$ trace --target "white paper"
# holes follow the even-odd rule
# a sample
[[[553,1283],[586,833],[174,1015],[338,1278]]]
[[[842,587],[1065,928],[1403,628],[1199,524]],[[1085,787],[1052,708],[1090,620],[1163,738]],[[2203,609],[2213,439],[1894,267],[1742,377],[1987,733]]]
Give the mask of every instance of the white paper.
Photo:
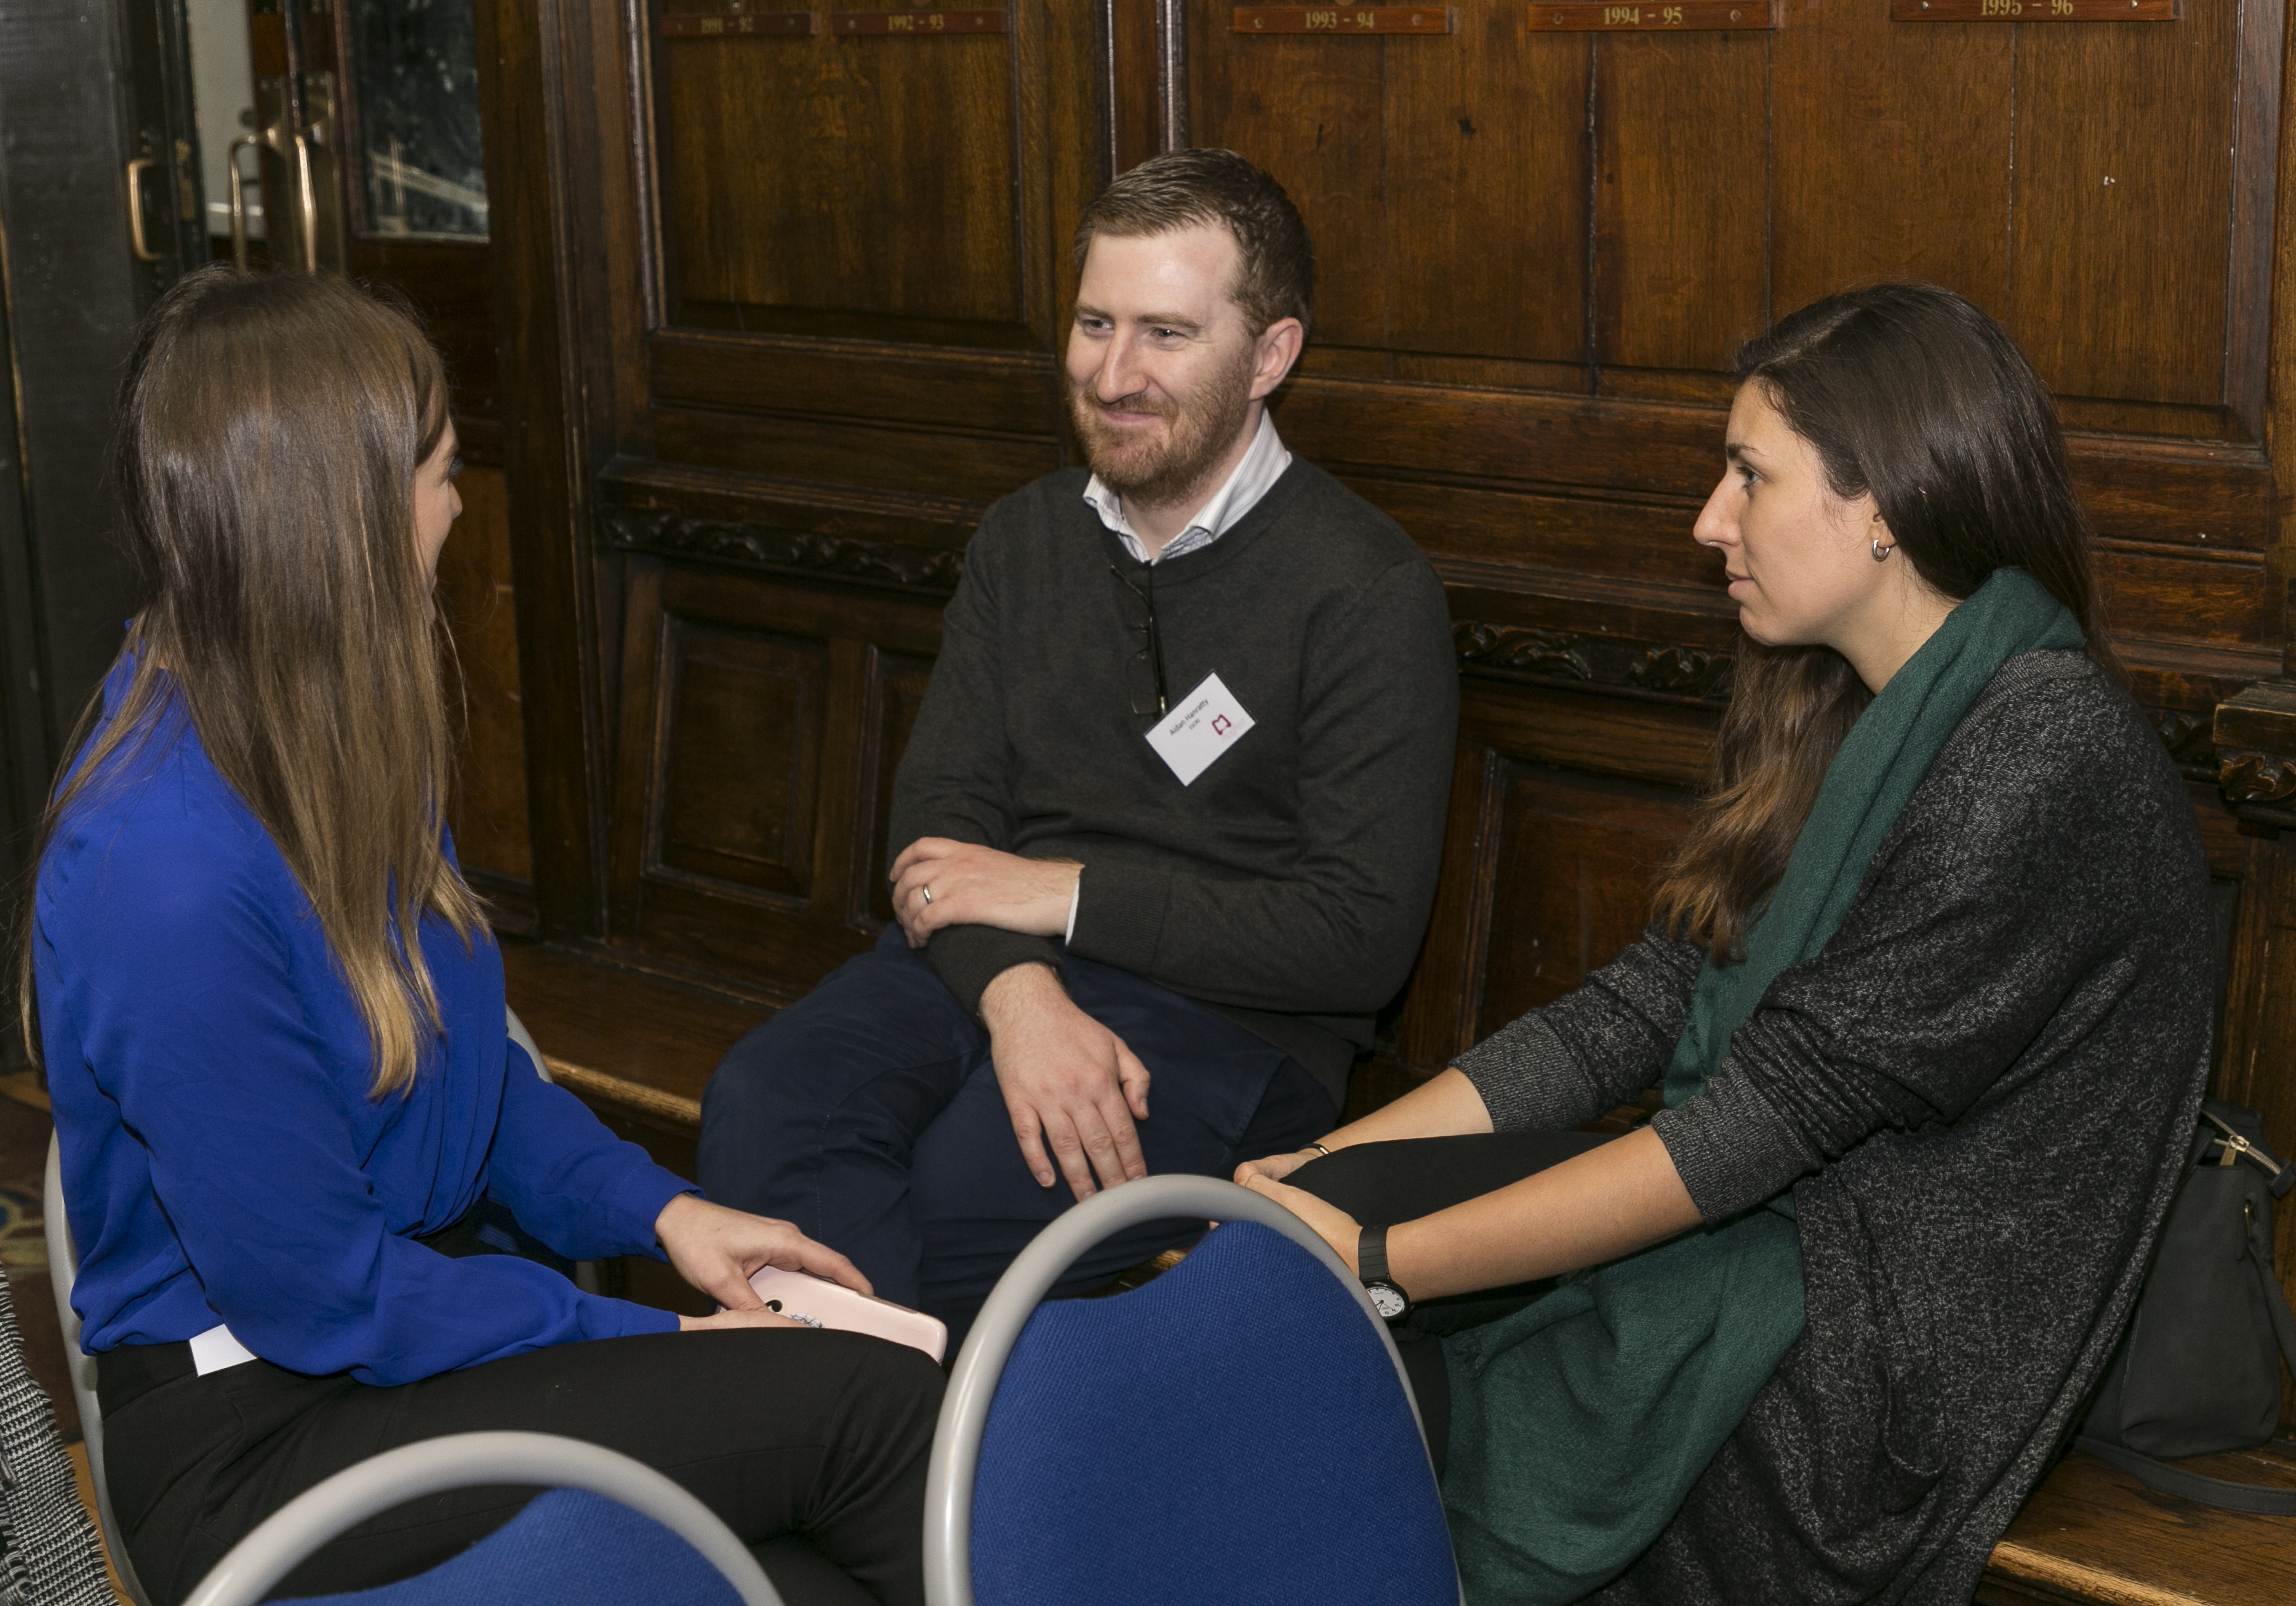
[[[1215,672],[1175,704],[1166,716],[1146,738],[1185,787],[1190,784],[1253,727],[1253,721]]]
[[[219,1324],[189,1339],[197,1375],[203,1376],[255,1360],[257,1356],[239,1342],[226,1325]]]

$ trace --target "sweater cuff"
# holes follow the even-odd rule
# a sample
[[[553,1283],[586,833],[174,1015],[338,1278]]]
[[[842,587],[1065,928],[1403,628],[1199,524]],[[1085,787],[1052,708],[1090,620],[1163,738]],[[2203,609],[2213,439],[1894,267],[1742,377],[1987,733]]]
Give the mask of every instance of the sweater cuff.
[[[1727,1059],[1700,1093],[1678,1108],[1660,1109],[1651,1120],[1702,1219],[1710,1223],[1767,1202],[1821,1165],[1821,1158],[1775,1109],[1733,1059]]]
[[[643,1255],[659,1260],[668,1259],[656,1237],[655,1223],[671,1199],[686,1192],[706,1197],[698,1186],[658,1165],[649,1164],[635,1168],[634,1174],[618,1184],[610,1198],[602,1201],[611,1220],[626,1223],[627,1236],[616,1253]]]
[[[1458,1057],[1453,1063],[1476,1088],[1496,1132],[1563,1130],[1576,1124],[1570,1097],[1579,1079],[1577,1062],[1558,1034],[1535,1012],[1526,1015]]]
[[[1143,976],[1154,976],[1168,907],[1171,878],[1154,868],[1140,864],[1104,862],[1090,865],[1080,874],[1078,905],[1070,945],[1078,955]],[[1095,897],[1089,904],[1081,902],[1082,885],[1089,880]]]
[[[620,1299],[582,1295],[578,1296],[578,1320],[584,1338],[592,1339],[636,1336],[680,1330],[680,1318],[674,1313]]]
[[[981,994],[995,978],[1015,966],[1033,962],[1046,963],[1064,977],[1062,944],[1049,938],[1006,931],[994,927],[970,925],[945,927],[930,936],[923,953],[929,965],[968,1015],[979,1021]]]

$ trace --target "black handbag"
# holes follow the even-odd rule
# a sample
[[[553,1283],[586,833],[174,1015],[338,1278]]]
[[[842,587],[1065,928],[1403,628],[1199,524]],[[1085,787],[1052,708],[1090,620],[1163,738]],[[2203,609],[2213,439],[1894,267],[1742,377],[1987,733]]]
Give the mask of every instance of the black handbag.
[[[2296,1185],[2296,1169],[2266,1147],[2258,1114],[2210,1099],[2203,1107],[2185,1175],[2166,1222],[2135,1313],[2080,1427],[2074,1445],[2159,1490],[2225,1509],[2269,1515],[2296,1515],[2296,1489],[2262,1487],[2212,1478],[2164,1464],[2164,1460],[2254,1447],[2272,1438],[2280,1416],[2282,1358],[2296,1371],[2296,1318],[2274,1272],[2272,1202]]]

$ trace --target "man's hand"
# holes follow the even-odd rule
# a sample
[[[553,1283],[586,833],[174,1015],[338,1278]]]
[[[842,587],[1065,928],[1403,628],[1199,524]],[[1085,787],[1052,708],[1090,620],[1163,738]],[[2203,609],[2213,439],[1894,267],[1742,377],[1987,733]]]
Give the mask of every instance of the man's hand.
[[[742,1316],[741,1322],[682,1319],[681,1326],[781,1325],[749,1285],[748,1277],[767,1264],[822,1275],[864,1294],[873,1291],[867,1280],[844,1256],[808,1238],[789,1222],[758,1216],[710,1203],[691,1193],[674,1196],[656,1218],[656,1236],[674,1267],[689,1284],[726,1307],[719,1316]]]
[[[1104,1187],[1148,1174],[1133,1122],[1148,1118],[1149,1072],[1118,1036],[1072,1003],[1049,966],[1030,963],[1013,967],[994,979],[981,995],[981,1012],[990,1030],[993,1063],[1024,1159],[1040,1186],[1050,1188],[1055,1181],[1054,1160],[1079,1201],[1095,1192],[1095,1171]]]
[[[890,869],[894,911],[913,949],[922,947],[933,931],[952,925],[983,925],[1027,935],[1063,937],[1082,866],[1072,861],[1035,860],[947,838],[923,837],[906,847]]]

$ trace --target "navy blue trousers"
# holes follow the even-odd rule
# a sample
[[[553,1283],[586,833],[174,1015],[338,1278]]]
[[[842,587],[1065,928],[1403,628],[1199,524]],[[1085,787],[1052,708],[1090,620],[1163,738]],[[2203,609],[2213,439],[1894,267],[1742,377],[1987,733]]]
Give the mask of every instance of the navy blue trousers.
[[[1076,1201],[1065,1180],[1041,1188],[1025,1165],[990,1059],[988,1037],[892,926],[874,949],[827,976],[813,992],[738,1042],[717,1070],[704,1095],[697,1178],[711,1200],[785,1220],[854,1259],[882,1297],[933,1314],[950,1324],[952,1352],[1002,1272],[1042,1227]],[[1243,1159],[1296,1148],[1332,1129],[1336,1116],[1327,1094],[1298,1063],[1228,1019],[1138,976],[1070,955],[1065,982],[1074,1002],[1119,1036],[1151,1072],[1150,1119],[1137,1127],[1149,1172],[1226,1175]],[[1202,1223],[1142,1223],[1079,1261],[1055,1294],[1078,1293],[1166,1248],[1193,1243]]]

